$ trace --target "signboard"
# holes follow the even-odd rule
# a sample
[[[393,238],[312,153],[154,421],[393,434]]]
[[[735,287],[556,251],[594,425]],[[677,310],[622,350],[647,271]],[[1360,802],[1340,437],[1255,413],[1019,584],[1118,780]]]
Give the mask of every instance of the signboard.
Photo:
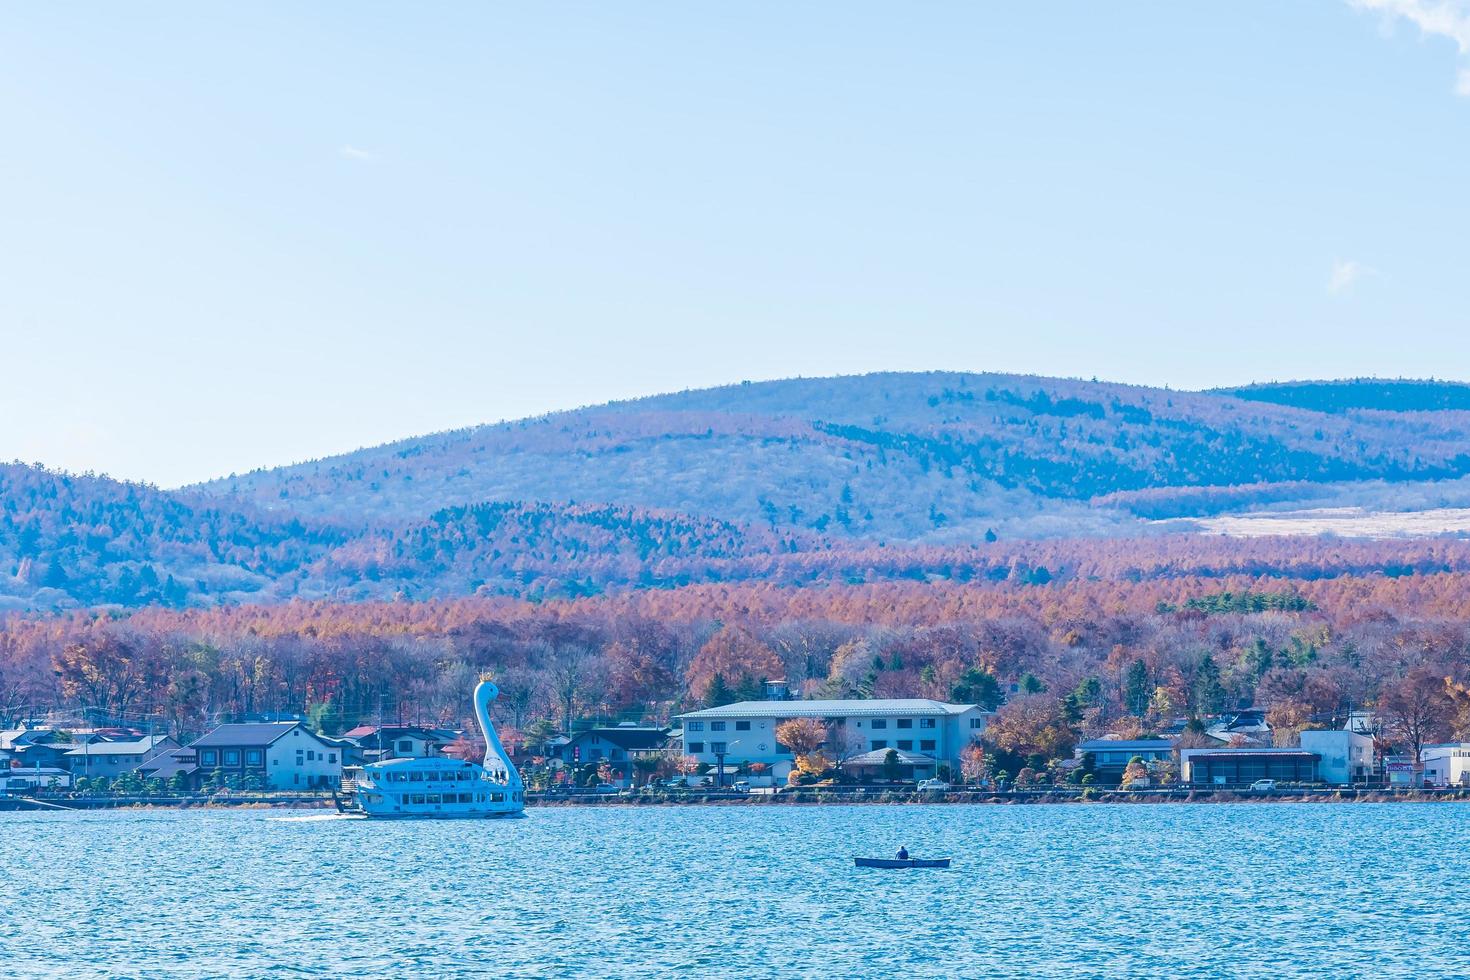
[[[1406,774],[1414,772],[1414,765],[1410,762],[1389,762],[1384,765],[1387,773],[1404,773]]]

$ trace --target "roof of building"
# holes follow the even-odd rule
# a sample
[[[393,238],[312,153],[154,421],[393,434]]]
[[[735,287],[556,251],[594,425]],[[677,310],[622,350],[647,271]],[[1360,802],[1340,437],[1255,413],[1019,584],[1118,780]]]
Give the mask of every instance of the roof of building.
[[[919,753],[894,749],[876,749],[848,759],[842,765],[847,766],[875,766],[884,765],[890,752],[895,754],[899,765],[937,766],[937,760],[930,756]]]
[[[951,704],[928,699],[854,699],[839,700],[747,701],[680,714],[677,718],[693,720],[743,718],[857,717],[906,715],[911,716],[944,716],[961,714],[978,706]]]
[[[49,743],[53,742],[60,737],[59,733],[52,729],[30,729],[22,728],[0,732],[0,745],[8,748],[23,745]]]
[[[360,725],[342,734],[344,738],[359,741],[364,738],[374,739],[380,735],[387,740],[408,736],[432,740],[453,740],[457,735],[444,730],[410,725],[387,725],[383,726],[367,725]]]
[[[570,738],[567,744],[575,743],[579,739],[596,736],[622,749],[635,751],[645,749],[658,748],[666,744],[669,739],[668,730],[661,728],[649,728],[620,726],[613,728],[597,728],[577,733]]]
[[[1134,740],[1112,739],[1094,739],[1081,742],[1078,746],[1079,751],[1089,752],[1106,751],[1149,751],[1172,750],[1173,741],[1166,739],[1146,739]]]
[[[0,778],[6,778],[61,775],[71,775],[70,771],[59,767],[32,767],[12,768],[0,770]]]
[[[1215,758],[1224,758],[1265,755],[1278,756],[1296,756],[1320,758],[1320,754],[1298,748],[1266,747],[1211,748],[1182,749],[1180,755],[1194,760],[1202,757]]]
[[[79,757],[125,755],[145,755],[160,744],[168,740],[168,736],[145,736],[139,739],[124,741],[110,741],[89,743],[69,750],[64,754],[68,756]]]
[[[161,753],[139,767],[139,772],[145,773],[155,778],[168,779],[177,773],[190,774],[198,770],[197,755],[190,748],[171,752]]]
[[[219,726],[191,744],[195,747],[220,747],[265,746],[272,744],[283,735],[300,725],[299,721],[228,724]]]

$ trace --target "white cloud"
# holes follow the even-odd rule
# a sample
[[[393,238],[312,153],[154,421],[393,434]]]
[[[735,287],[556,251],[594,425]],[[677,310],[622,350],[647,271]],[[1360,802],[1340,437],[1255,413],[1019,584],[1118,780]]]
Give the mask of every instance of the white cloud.
[[[1375,275],[1377,271],[1371,267],[1354,260],[1340,260],[1334,260],[1328,282],[1328,291],[1333,294],[1340,294],[1349,290],[1356,282],[1365,277]]]
[[[338,151],[341,156],[345,158],[364,161],[373,159],[374,155],[372,152],[349,144],[345,144],[340,147]]]
[[[1445,38],[1455,43],[1462,60],[1457,77],[1456,90],[1459,95],[1470,97],[1470,0],[1348,0],[1351,6],[1359,9],[1376,11],[1383,14],[1390,23],[1402,18],[1413,24],[1426,36]]]

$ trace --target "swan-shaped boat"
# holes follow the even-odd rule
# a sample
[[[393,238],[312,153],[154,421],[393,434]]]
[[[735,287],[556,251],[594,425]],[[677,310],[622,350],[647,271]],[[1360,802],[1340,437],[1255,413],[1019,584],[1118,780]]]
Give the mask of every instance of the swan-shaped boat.
[[[346,799],[337,801],[339,811],[381,818],[482,818],[520,815],[525,808],[524,783],[501,742],[489,717],[489,705],[498,696],[499,688],[487,679],[478,683],[473,696],[475,714],[485,740],[486,750],[483,765],[446,757],[392,759],[364,765]]]

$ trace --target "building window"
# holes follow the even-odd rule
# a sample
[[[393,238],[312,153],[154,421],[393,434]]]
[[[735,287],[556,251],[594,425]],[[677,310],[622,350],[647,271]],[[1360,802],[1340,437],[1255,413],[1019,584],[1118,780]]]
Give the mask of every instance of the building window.
[[[685,726],[687,731],[696,732],[700,732],[704,731],[704,723],[701,721],[689,721]]]
[[[260,765],[262,762],[262,752],[258,749],[250,749],[246,751],[246,761],[247,765]]]
[[[710,730],[713,732],[722,732],[726,730],[726,722],[722,721],[715,721],[710,724]]]
[[[971,718],[969,722],[969,727],[972,729],[978,729],[982,728],[983,722],[981,718]]]
[[[704,742],[689,742],[687,745],[687,751],[694,754],[703,753],[704,751]]]
[[[710,743],[710,751],[714,754],[718,755],[725,754],[727,747],[727,743],[722,741],[715,741]]]
[[[878,750],[885,749],[889,746],[886,740],[873,740],[871,743],[872,750]]]
[[[307,761],[316,761],[316,754],[314,750],[308,750],[306,754]]]
[[[896,727],[900,729],[911,729],[913,726],[913,719],[902,718],[904,719],[896,719]]]
[[[737,721],[735,724],[735,731],[751,731],[751,723],[748,721]]]
[[[238,766],[240,759],[240,755],[238,750],[234,750],[226,749],[223,754],[223,764],[227,766]]]
[[[932,739],[920,740],[920,750],[926,752],[932,752],[936,750],[936,741]]]
[[[921,718],[919,724],[920,729],[934,729],[936,726],[934,718]]]
[[[912,751],[913,747],[913,740],[899,740],[896,744],[897,749],[903,751]]]
[[[328,763],[337,763],[337,756],[335,752],[331,752],[333,753],[328,753]]]
[[[871,729],[876,730],[887,729],[887,719],[873,719],[870,724]]]
[[[407,739],[403,739],[398,742],[398,751],[406,753],[412,751],[413,746],[411,740]]]

